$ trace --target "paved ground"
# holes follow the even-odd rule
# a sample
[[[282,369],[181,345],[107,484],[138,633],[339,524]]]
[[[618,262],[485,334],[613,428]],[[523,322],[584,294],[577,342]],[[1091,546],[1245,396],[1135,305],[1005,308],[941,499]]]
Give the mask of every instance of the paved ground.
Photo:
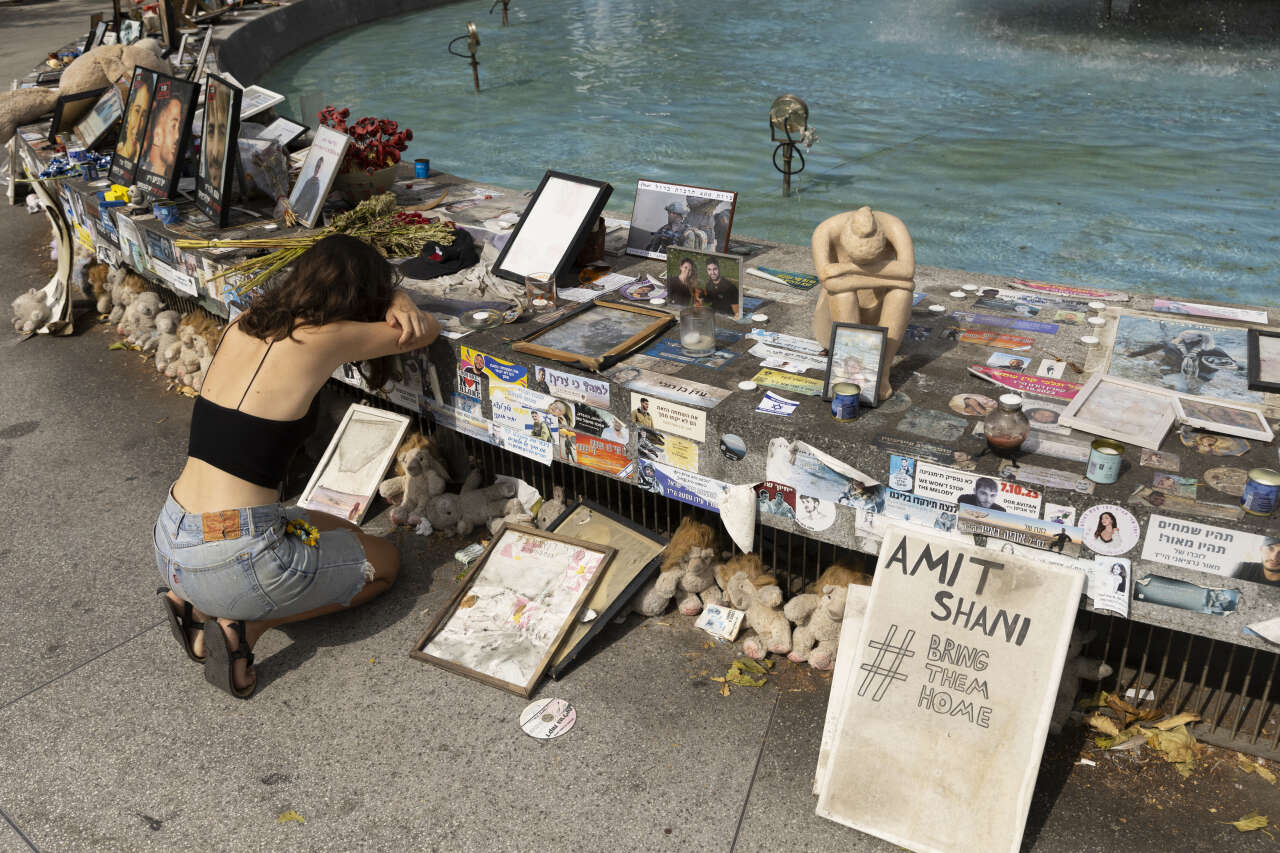
[[[0,520],[0,851],[205,847],[240,850],[567,850],[890,850],[890,846],[817,818],[808,792],[828,690],[827,679],[783,662],[766,687],[721,697],[707,676],[724,671],[733,656],[676,616],[612,627],[590,659],[538,694],[565,697],[579,709],[578,725],[560,740],[542,744],[521,734],[515,720],[526,701],[411,660],[406,651],[454,587],[458,542],[407,537],[401,544],[406,570],[394,591],[364,610],[270,633],[259,646],[261,688],[252,702],[238,702],[212,690],[174,646],[155,599],[149,527],[184,454],[190,400],[170,394],[134,354],[106,351],[111,338],[90,319],[75,337],[19,342],[0,332],[0,474],[6,510]],[[1076,766],[1085,736],[1078,729],[1049,743],[1028,829],[1028,847],[1040,851],[1273,849],[1274,840],[1259,832],[1242,835],[1222,823],[1254,810],[1280,817],[1280,794],[1256,776],[1239,773],[1230,753],[1215,752],[1188,781],[1158,760],[1089,751],[1098,767]],[[18,75],[46,49],[77,36],[95,4],[61,1],[0,9],[0,75]],[[0,295],[4,302],[48,276],[47,228],[42,217],[0,208]],[[990,807],[975,790],[974,808]]]

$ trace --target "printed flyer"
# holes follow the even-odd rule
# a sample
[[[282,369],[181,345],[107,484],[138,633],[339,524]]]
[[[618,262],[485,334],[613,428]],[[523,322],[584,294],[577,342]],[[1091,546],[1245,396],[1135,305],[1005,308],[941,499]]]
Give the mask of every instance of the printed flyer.
[[[954,311],[951,316],[957,320],[966,323],[971,323],[979,325],[1000,327],[1046,334],[1056,334],[1060,326],[1056,324],[988,314],[959,311]]]
[[[1027,351],[1033,348],[1034,339],[1023,336],[981,330],[967,329],[956,327],[949,327],[943,334],[944,339],[950,338],[962,343],[983,345],[998,349],[1014,351]]]
[[[554,370],[538,366],[533,369],[533,374],[528,384],[534,390],[565,400],[608,409],[610,402],[610,382]]]
[[[1083,386],[1079,383],[1069,381],[1029,375],[1015,371],[1005,369],[988,367],[984,365],[972,365],[969,369],[970,373],[991,382],[1019,393],[1071,401]]]
[[[665,400],[645,396],[632,391],[631,396],[631,420],[638,426],[675,434],[699,442],[705,441],[706,415],[704,411],[675,404]]]
[[[1219,575],[1248,578],[1249,573],[1266,562],[1268,558],[1266,541],[1263,536],[1160,515],[1151,515],[1148,520],[1141,555],[1142,559],[1165,563],[1183,568],[1192,569]]]
[[[661,462],[688,471],[697,473],[699,469],[699,444],[681,437],[644,428],[637,428],[637,455],[638,459]]]
[[[981,509],[1013,513],[1039,518],[1042,500],[1041,493],[1018,483],[992,478],[917,460],[914,494],[948,502],[975,506]],[[891,458],[891,468],[895,462]]]
[[[584,467],[624,479],[630,479],[633,463],[627,453],[626,446],[613,441],[584,433],[566,430],[562,440],[573,442],[573,461]]]
[[[719,513],[728,487],[726,483],[702,475],[680,470],[657,462],[642,460],[637,465],[637,485],[663,496]]]
[[[634,367],[620,367],[608,374],[613,381],[634,392],[676,403],[708,409],[713,408],[729,396],[731,392],[727,389],[718,388],[687,379],[682,379]]]
[[[1014,278],[1009,283],[1015,288],[1087,301],[1129,301],[1129,295],[1124,293],[1070,285],[1055,284]]]
[[[464,371],[488,377],[492,383],[512,384],[522,386],[527,386],[527,372],[525,368],[493,357],[471,348],[463,346],[459,348],[460,357],[459,368]]]
[[[823,380],[765,368],[751,378],[759,385],[808,396],[821,396],[823,391]]]
[[[492,428],[493,443],[501,448],[549,466],[552,462],[554,443],[550,441],[537,438],[526,432],[520,432],[495,424]]]

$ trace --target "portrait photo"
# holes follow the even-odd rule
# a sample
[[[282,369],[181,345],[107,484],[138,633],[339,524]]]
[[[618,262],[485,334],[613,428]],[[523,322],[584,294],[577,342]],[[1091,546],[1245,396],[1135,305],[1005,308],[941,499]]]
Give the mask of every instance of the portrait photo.
[[[124,110],[123,124],[116,146],[109,174],[111,182],[130,186],[134,181],[147,130],[157,73],[137,66],[131,81],[128,98]]]
[[[197,206],[219,227],[226,227],[228,208],[224,201],[231,189],[235,160],[230,154],[233,149],[231,142],[237,138],[239,106],[242,90],[212,73],[207,78],[199,167],[197,173]]]
[[[678,184],[642,180],[638,181],[626,252],[632,255],[658,259],[665,259],[670,248],[686,248],[712,252],[726,252],[738,193]]]
[[[1256,329],[1249,329],[1247,338],[1248,360],[1248,381],[1250,390],[1280,392],[1280,332],[1265,331]]]
[[[289,205],[298,220],[307,227],[314,227],[351,138],[346,134],[324,126],[318,128],[289,199]]]
[[[191,135],[191,126],[197,94],[197,84],[158,73],[156,80],[148,124],[139,162],[137,179],[153,197],[167,198],[174,195],[181,172],[182,163]]]
[[[824,399],[831,399],[834,385],[847,382],[858,385],[861,390],[859,397],[862,404],[875,407],[879,401],[877,392],[885,365],[887,329],[883,327],[844,323],[833,323],[823,393]]]
[[[678,307],[709,306],[717,313],[735,317],[741,316],[741,284],[742,258],[738,256],[681,248],[671,248],[667,254],[667,299],[669,304]]]

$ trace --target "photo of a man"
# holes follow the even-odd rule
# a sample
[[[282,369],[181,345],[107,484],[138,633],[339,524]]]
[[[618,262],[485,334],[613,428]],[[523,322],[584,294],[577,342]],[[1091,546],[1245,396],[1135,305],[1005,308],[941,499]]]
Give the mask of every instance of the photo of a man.
[[[642,397],[639,402],[639,407],[632,411],[632,421],[639,426],[652,429],[654,426],[652,415],[649,410],[649,400]]]
[[[296,216],[301,220],[311,220],[318,201],[321,188],[321,176],[325,163],[324,157],[317,157],[312,167],[311,172],[296,195],[291,205]]]
[[[719,260],[715,258],[708,258],[705,265],[707,276],[703,304],[709,304],[717,313],[728,314],[737,317],[739,310],[739,284],[736,280],[723,276]]]
[[[1236,567],[1233,577],[1270,586],[1280,586],[1280,537],[1272,536],[1265,536],[1258,552],[1258,560],[1243,562]]]
[[[959,504],[970,505],[1005,513],[1005,508],[995,500],[999,493],[998,484],[993,479],[986,477],[978,477],[974,484],[973,492],[960,495],[957,500]]]

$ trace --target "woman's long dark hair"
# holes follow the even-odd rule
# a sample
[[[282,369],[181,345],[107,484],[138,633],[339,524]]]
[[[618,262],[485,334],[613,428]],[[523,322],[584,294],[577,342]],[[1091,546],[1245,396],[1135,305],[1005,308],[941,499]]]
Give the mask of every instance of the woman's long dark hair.
[[[1094,534],[1095,538],[1100,537],[1104,529],[1103,518],[1105,517],[1111,519],[1111,528],[1118,533],[1118,524],[1117,520],[1113,514],[1109,512],[1104,512],[1099,515],[1098,523]]]
[[[341,321],[377,322],[385,319],[399,277],[394,267],[371,246],[355,237],[338,234],[321,239],[299,257],[284,280],[259,292],[239,320],[239,328],[247,334],[265,341],[278,341],[292,337],[296,329]],[[361,372],[372,388],[380,388],[386,380],[390,366],[387,358],[361,364]]]

